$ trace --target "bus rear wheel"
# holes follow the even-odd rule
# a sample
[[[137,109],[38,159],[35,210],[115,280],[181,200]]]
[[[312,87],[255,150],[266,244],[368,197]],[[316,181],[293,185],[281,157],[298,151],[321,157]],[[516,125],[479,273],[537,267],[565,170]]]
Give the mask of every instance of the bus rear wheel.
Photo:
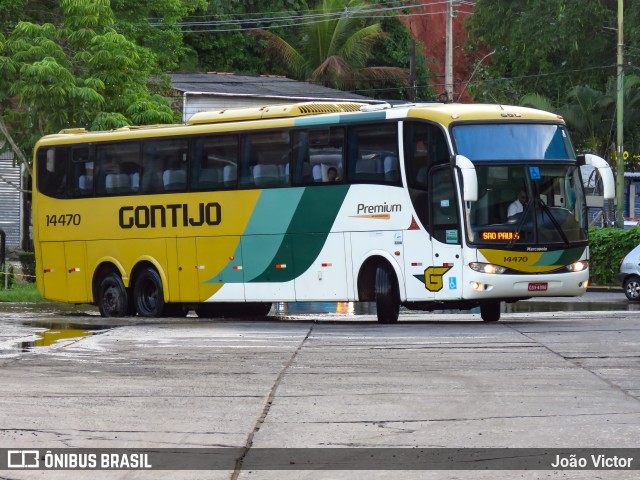
[[[495,322],[499,321],[501,312],[501,301],[492,301],[490,302],[485,302],[481,303],[480,308],[481,317],[483,321],[488,322]]]
[[[158,317],[162,316],[165,308],[164,296],[161,278],[156,270],[152,268],[146,268],[139,274],[135,280],[133,291],[135,308],[139,315],[145,317]]]
[[[375,298],[378,322],[385,324],[394,323],[398,321],[400,303],[398,287],[395,275],[389,266],[385,265],[379,265],[376,271],[375,282]]]
[[[109,273],[101,282],[98,291],[98,305],[100,313],[103,317],[121,317],[129,314],[129,298],[128,293],[120,276],[115,273]]]

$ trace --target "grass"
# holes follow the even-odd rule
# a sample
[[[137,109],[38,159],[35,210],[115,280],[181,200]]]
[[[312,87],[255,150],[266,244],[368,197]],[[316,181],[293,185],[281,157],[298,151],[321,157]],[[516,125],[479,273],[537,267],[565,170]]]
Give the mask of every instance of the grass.
[[[0,302],[44,302],[37,290],[35,283],[20,283],[15,285],[11,288],[5,291],[3,284],[0,288]]]

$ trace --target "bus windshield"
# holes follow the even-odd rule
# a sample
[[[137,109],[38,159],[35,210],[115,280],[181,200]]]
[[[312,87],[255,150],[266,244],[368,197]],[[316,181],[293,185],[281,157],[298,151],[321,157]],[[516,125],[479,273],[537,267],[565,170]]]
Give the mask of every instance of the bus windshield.
[[[453,134],[456,145],[457,153],[465,156],[473,161],[502,160],[563,160],[576,159],[567,132],[564,125],[550,124],[503,123],[501,124],[470,124],[458,125],[453,128]]]
[[[563,125],[514,123],[510,124],[467,124],[454,127],[453,132],[458,152],[474,162],[478,179],[478,201],[469,203],[466,211],[469,243],[490,245],[540,247],[552,245],[563,246],[587,242],[587,228],[586,207],[579,168],[572,161],[575,157],[567,132]]]
[[[467,208],[469,242],[477,244],[543,246],[551,244],[568,245],[587,241],[587,225],[585,201],[583,191],[580,187],[581,178],[579,168],[574,165],[536,165],[519,163],[507,165],[476,165],[480,195],[477,202],[470,202],[470,208]]]

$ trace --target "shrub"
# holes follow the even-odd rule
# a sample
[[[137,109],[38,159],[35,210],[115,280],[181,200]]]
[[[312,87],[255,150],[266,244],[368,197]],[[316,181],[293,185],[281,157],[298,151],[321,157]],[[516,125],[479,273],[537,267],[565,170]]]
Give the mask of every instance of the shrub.
[[[619,271],[620,262],[628,252],[640,243],[640,227],[630,229],[626,230],[614,228],[591,228],[589,231],[590,253],[590,280],[592,284],[599,285],[617,285],[617,275]]]
[[[13,265],[9,264],[0,264],[0,273],[1,271],[0,280],[0,289],[4,289],[6,284],[7,289],[11,289],[15,285],[16,281],[16,277],[14,271]]]
[[[19,254],[19,259],[21,264],[22,272],[26,281],[31,283],[35,282],[35,254],[32,252],[23,252]]]

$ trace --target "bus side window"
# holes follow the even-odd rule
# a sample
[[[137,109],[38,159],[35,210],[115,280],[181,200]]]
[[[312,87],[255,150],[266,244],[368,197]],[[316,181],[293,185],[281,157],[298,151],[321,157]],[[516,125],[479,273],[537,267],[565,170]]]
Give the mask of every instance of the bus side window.
[[[292,150],[289,131],[274,131],[248,134],[245,139],[242,157],[241,184],[260,188],[289,185],[290,181],[287,168],[289,164]]]
[[[400,180],[398,158],[398,136],[396,123],[388,123],[384,124],[374,124],[351,127],[349,131],[349,179],[354,182],[393,184],[398,184]]]
[[[424,190],[428,190],[428,176],[431,168],[436,165],[449,163],[449,155],[446,140],[442,131],[437,126],[423,122],[407,121],[404,125],[403,141],[404,147],[405,167],[408,185],[411,188],[415,188]]]
[[[452,244],[459,244],[461,238],[459,229],[458,212],[455,185],[450,167],[442,166],[434,168],[431,179],[432,217],[433,221],[431,226],[433,230],[432,234],[434,238],[444,243]]]
[[[97,144],[95,148],[95,155],[94,168],[96,195],[132,194],[137,192],[140,184],[140,142],[134,141],[132,142],[123,142],[115,144]]]
[[[344,179],[344,130],[341,126],[328,129],[314,130],[309,131],[309,155],[308,159],[309,163],[303,172],[308,183],[321,183],[342,182]]]
[[[293,156],[292,160],[294,167],[293,169],[294,173],[293,184],[298,185],[305,185],[313,182],[311,171],[312,170],[309,159],[309,132],[305,131],[297,131],[293,133]],[[285,173],[289,175],[289,169],[287,168]]]
[[[75,146],[71,148],[71,181],[72,195],[76,197],[93,196],[94,162],[89,160],[89,148],[86,146]]]
[[[48,196],[56,198],[67,198],[67,170],[68,148],[64,147],[51,147],[49,148],[42,148],[38,150],[37,159],[38,165],[37,186],[39,191]]]
[[[237,175],[238,144],[236,135],[221,135],[195,139],[193,146],[191,177],[192,190],[222,189],[235,187]]]

